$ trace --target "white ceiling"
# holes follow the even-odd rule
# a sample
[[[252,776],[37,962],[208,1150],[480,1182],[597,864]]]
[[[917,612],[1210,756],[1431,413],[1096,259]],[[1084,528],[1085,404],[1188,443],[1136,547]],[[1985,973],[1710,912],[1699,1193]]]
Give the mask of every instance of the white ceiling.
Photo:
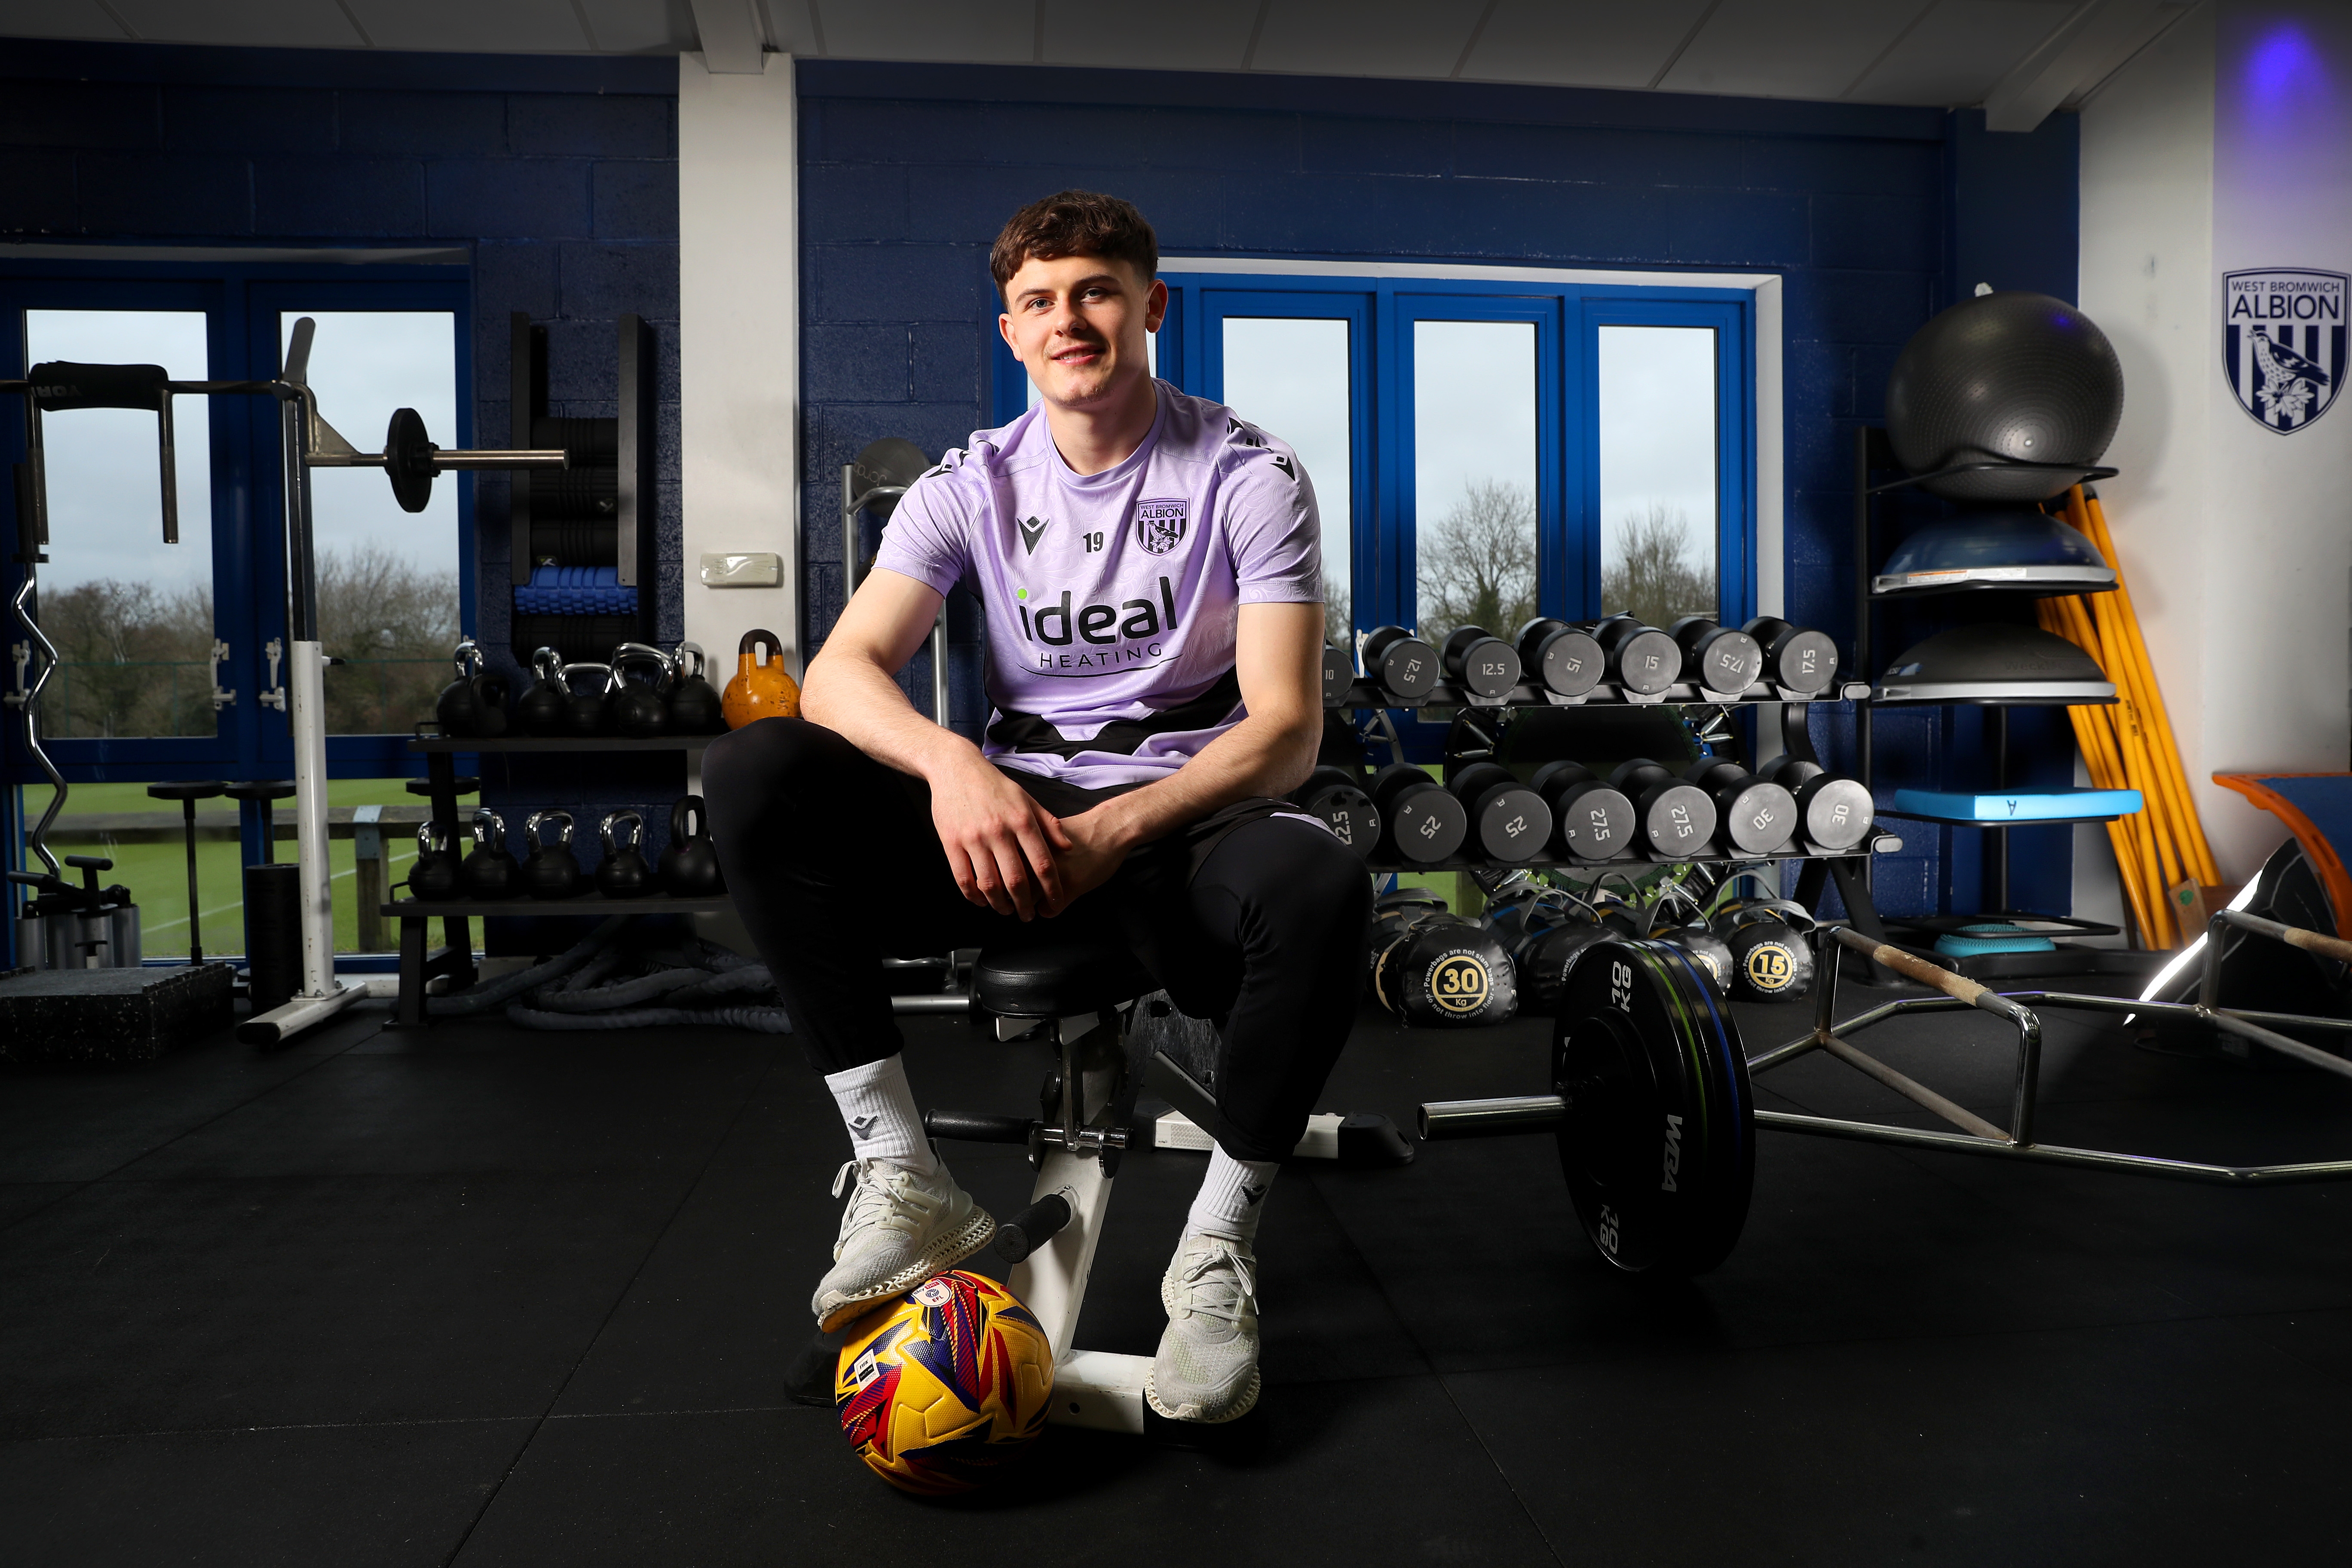
[[[2189,8],[2190,0],[1188,0],[1177,6],[1161,0],[0,0],[0,36],[275,47],[557,54],[665,54],[709,47],[715,66],[725,46],[716,34],[811,58],[1066,65],[1526,83],[1941,107],[1982,104],[2032,121],[2050,107],[2075,103]]]

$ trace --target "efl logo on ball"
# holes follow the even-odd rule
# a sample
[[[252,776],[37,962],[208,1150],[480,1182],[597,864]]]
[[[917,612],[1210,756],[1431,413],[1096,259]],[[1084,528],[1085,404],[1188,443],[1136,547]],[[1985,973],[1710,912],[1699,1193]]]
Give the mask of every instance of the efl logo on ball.
[[[2310,426],[2331,405],[2341,384],[2346,359],[2347,276],[2306,268],[2271,268],[2230,272],[2223,279],[2223,344],[2225,374],[2241,406],[2262,426],[2284,436]]]

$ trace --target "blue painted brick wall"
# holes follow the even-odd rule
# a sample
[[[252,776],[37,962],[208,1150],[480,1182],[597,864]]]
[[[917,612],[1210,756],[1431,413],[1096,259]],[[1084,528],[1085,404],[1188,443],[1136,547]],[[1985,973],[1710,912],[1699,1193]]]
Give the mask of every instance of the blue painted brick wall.
[[[1881,416],[1885,375],[1907,337],[1951,296],[1953,126],[1941,111],[1446,84],[802,62],[805,647],[819,647],[843,599],[835,506],[840,466],[868,439],[899,434],[936,452],[989,422],[986,342],[995,308],[985,250],[1003,219],[1024,202],[1070,184],[1109,190],[1138,202],[1171,253],[1780,271],[1786,282],[1786,613],[1850,641],[1853,628],[1852,430]],[[2042,174],[2036,199],[2063,192],[2065,210],[1968,208],[1983,225],[2073,232],[2071,130],[2000,146],[2000,156]],[[1910,912],[1951,907],[1952,836],[1905,827],[1906,851],[1880,863],[1888,909]],[[1898,719],[1881,768],[1940,772],[1952,750],[1942,725]],[[957,715],[968,730],[982,710],[973,648],[956,658]],[[1816,714],[1828,752],[1853,758],[1851,715]],[[1978,234],[1968,255],[2000,252],[2004,240]],[[920,658],[908,684],[929,689]]]
[[[669,59],[552,59],[8,43],[0,79],[0,238],[163,244],[459,246],[471,258],[475,435],[483,445],[505,446],[509,433],[509,313],[520,309],[550,326],[551,413],[606,417],[614,414],[617,317],[633,310],[652,321],[658,347],[658,635],[681,636],[678,431],[676,67]],[[683,783],[675,761],[667,771],[526,770],[486,780],[486,800],[509,810],[516,835],[528,810],[553,805],[574,811],[589,832],[603,811],[630,804],[646,810],[652,853],[666,840],[667,806]],[[509,626],[508,486],[501,475],[444,479],[477,485],[478,635],[501,663]],[[490,927],[495,952],[509,947],[500,922]]]

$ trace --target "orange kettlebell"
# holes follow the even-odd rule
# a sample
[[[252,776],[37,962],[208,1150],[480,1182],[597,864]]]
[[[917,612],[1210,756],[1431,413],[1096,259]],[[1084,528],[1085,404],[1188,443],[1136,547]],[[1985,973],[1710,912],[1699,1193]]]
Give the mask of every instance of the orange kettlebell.
[[[784,666],[780,639],[772,632],[756,628],[744,634],[739,645],[739,669],[723,692],[722,711],[726,725],[732,731],[764,718],[798,716],[801,689]],[[764,648],[764,658],[757,651]]]

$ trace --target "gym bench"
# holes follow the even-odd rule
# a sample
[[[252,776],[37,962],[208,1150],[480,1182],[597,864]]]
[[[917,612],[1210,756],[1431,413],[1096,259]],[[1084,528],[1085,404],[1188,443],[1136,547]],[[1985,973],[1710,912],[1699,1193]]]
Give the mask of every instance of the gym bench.
[[[1114,944],[1063,943],[982,952],[973,969],[974,1000],[992,1016],[1000,1041],[1040,1032],[1056,1059],[1045,1082],[1039,1119],[942,1110],[926,1113],[925,1128],[933,1138],[1025,1145],[1037,1175],[1028,1207],[1000,1225],[995,1250],[1013,1265],[1007,1288],[1037,1319],[1051,1342],[1055,1380],[1049,1419],[1058,1424],[1136,1434],[1146,1430],[1144,1385],[1150,1358],[1073,1349],[1087,1285],[1106,1220],[1112,1184],[1132,1137],[1135,1102],[1143,1084],[1200,1127],[1213,1126],[1213,1098],[1183,1068],[1154,1047],[1144,1003],[1158,984],[1124,948]]]

